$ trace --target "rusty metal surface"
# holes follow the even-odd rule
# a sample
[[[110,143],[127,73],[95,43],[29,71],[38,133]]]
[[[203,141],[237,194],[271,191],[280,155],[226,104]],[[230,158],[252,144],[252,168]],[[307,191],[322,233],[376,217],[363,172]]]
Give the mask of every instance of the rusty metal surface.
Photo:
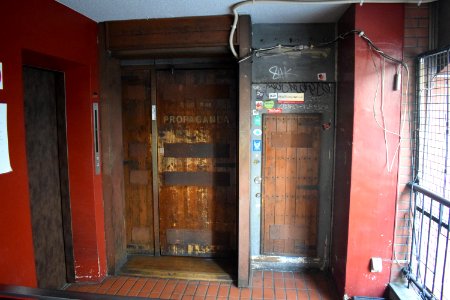
[[[230,155],[230,144],[220,144],[198,143],[164,143],[164,157],[187,158],[228,158]]]
[[[178,186],[230,186],[230,174],[222,172],[164,172],[163,174],[164,182],[163,180],[165,186],[173,185]]]

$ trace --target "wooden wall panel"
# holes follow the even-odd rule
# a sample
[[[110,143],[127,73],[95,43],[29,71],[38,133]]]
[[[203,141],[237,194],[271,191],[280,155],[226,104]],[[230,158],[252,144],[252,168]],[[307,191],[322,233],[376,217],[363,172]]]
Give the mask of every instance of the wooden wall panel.
[[[239,167],[238,180],[239,184],[238,189],[239,200],[238,217],[239,221],[238,252],[238,287],[248,287],[250,280],[250,186],[250,137],[251,99],[252,65],[249,59],[239,64],[239,113],[239,136],[238,163]],[[251,51],[251,37],[252,33],[250,16],[239,16],[239,26],[237,29],[238,34],[239,54],[240,57],[246,57]]]
[[[126,211],[125,215],[126,221],[126,233],[128,253],[141,253],[154,254],[153,215],[152,163],[152,159],[151,144],[152,140],[151,129],[151,114],[150,71],[144,69],[124,68],[122,71],[122,108],[123,130],[124,164],[125,202]]]
[[[208,53],[221,54],[229,54],[228,45],[229,32],[232,24],[232,16],[228,15],[226,16],[215,16],[193,17],[166,19],[148,20],[138,20],[116,21],[106,22],[107,34],[107,50],[118,56],[137,55],[153,55],[172,56],[178,53],[188,52],[192,55],[196,53],[202,53],[203,55]],[[234,41],[238,40],[237,34]]]
[[[102,175],[103,195],[105,222],[105,229],[107,264],[108,274],[112,275],[116,273],[116,268],[122,265],[126,258],[126,238],[124,217],[125,215],[123,165],[122,115],[121,72],[120,61],[110,56],[105,49],[105,24],[99,24],[99,43],[98,47],[100,66],[100,115],[102,163]]]

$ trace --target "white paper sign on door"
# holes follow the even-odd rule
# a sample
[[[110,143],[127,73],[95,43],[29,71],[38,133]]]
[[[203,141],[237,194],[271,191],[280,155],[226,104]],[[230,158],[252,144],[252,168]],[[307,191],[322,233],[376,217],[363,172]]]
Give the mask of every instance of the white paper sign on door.
[[[7,120],[7,104],[1,103],[0,104],[0,174],[7,173],[12,171],[10,163],[8,143]]]

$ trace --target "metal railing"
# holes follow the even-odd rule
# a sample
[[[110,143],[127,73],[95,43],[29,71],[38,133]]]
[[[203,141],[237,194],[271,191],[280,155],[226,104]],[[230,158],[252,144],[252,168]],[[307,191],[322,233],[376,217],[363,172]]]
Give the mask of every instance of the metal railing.
[[[414,202],[413,209],[413,230],[410,262],[408,268],[404,269],[404,272],[410,282],[414,284],[422,298],[427,299],[450,299],[449,228],[450,206],[450,201],[414,183],[409,184],[412,190]]]

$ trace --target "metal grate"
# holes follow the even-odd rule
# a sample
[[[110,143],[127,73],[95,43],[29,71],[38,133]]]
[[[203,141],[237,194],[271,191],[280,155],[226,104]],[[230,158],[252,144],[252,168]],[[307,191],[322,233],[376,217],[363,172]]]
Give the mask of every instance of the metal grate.
[[[410,262],[407,276],[415,285],[424,299],[435,299],[450,300],[449,227],[449,213],[450,181],[448,171],[450,164],[449,117],[450,107],[449,96],[450,86],[449,57],[450,49],[425,54],[419,57],[417,76],[417,96],[416,151],[415,156],[416,178],[411,184],[413,195],[413,230]]]

